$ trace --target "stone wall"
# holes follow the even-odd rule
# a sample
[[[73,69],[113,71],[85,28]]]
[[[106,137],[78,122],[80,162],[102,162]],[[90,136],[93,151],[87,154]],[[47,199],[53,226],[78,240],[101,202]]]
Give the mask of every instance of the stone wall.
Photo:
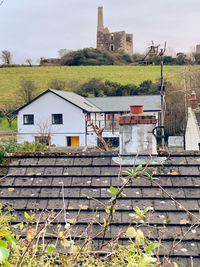
[[[97,32],[97,49],[110,51],[111,52],[124,52],[130,54],[134,53],[133,52],[133,35],[131,34],[126,34],[126,32],[124,31],[108,33],[100,32],[101,31]]]
[[[124,52],[132,55],[133,53],[133,36],[132,34],[128,34],[127,35],[125,31],[115,32],[109,32],[108,28],[105,28],[103,24],[103,8],[99,6],[98,11],[98,17],[97,36],[97,49],[110,51],[111,52],[116,52],[116,53],[120,52]]]

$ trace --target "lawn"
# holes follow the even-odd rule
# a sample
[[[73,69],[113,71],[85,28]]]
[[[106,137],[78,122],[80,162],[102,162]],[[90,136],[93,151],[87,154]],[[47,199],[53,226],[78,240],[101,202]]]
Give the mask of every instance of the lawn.
[[[14,119],[13,123],[12,121],[12,125],[10,128],[8,122],[6,119],[7,118],[1,118],[0,116],[0,130],[17,130],[17,119]]]
[[[27,67],[5,68],[0,68],[0,104],[5,103],[9,101],[16,101],[17,95],[17,91],[19,87],[19,82],[20,78],[30,79],[35,82],[38,89],[38,94],[47,89],[48,88],[48,84],[52,79],[57,78],[66,82],[68,85],[67,91],[71,89],[69,83],[72,81],[86,81],[92,78],[100,78],[104,80],[109,80],[114,82],[118,82],[122,84],[132,83],[137,85],[146,80],[150,80],[154,81],[160,77],[160,66],[74,66],[70,67],[66,66],[62,66],[44,67],[36,66],[34,67]],[[164,74],[166,78],[174,76],[177,72],[181,71],[182,66],[164,66]]]

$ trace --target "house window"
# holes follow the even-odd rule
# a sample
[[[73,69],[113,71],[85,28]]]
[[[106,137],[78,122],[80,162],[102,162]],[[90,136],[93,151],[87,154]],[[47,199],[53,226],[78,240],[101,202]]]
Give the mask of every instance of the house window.
[[[48,147],[50,144],[50,136],[35,136],[35,142],[40,142],[38,143],[46,144]]]
[[[63,114],[52,114],[52,124],[63,124]]]
[[[23,124],[26,125],[34,125],[34,115],[32,114],[26,114],[28,115],[23,115]]]

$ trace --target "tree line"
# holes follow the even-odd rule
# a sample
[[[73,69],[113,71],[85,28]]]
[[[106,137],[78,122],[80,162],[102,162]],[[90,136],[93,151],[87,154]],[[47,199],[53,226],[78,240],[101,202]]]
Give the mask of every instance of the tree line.
[[[60,58],[48,58],[40,57],[40,65],[43,66],[56,65],[71,66],[75,66],[102,65],[150,65],[148,64],[156,65],[160,65],[161,59],[158,54],[150,54],[146,58],[144,54],[136,53],[132,55],[127,54],[122,52],[120,53],[114,53],[107,51],[103,51],[93,48],[86,48],[75,51],[64,49],[60,49],[59,52]],[[177,53],[175,57],[164,55],[163,60],[165,65],[200,65],[200,53],[192,53],[188,55],[184,53]],[[7,50],[1,50],[1,56],[2,63],[1,67],[10,67],[21,66],[12,63],[12,58],[13,56],[11,52]],[[25,62],[28,66],[32,67],[32,61],[29,57]]]
[[[92,65],[150,65],[148,64],[156,65],[160,65],[161,61],[161,57],[157,54],[153,53],[149,54],[146,58],[144,54],[138,53],[131,55],[121,52],[122,53],[113,53],[92,48],[86,48],[81,50],[73,51],[66,51],[66,55],[62,51],[60,59],[56,61],[52,61],[48,59],[43,59],[40,61],[40,65],[46,65],[53,64],[69,66]],[[163,60],[165,65],[200,65],[200,53],[192,53],[188,55],[184,53],[177,53],[175,57],[164,55]]]
[[[155,82],[148,80],[144,81],[138,85],[131,84],[127,84],[123,85],[119,83],[106,80],[106,81],[100,80],[102,79],[93,78],[85,82],[81,83],[77,81],[72,82],[70,86],[70,90],[85,97],[95,97],[118,96],[143,95],[147,95],[158,94],[160,93],[159,88],[160,88],[159,81]],[[170,135],[183,134],[185,129],[186,123],[185,96],[184,92],[181,88],[181,86],[175,86],[168,82],[165,83],[166,93],[166,102],[165,125],[165,132],[167,136]],[[8,122],[11,128],[12,121],[17,117],[12,112],[24,104],[28,103],[36,97],[37,93],[37,88],[33,81],[23,78],[19,82],[19,91],[15,94],[19,96],[15,103],[7,103],[0,106],[0,117],[2,116],[6,118]],[[49,82],[48,87],[52,89],[61,90],[68,90],[67,85],[64,81],[54,78]]]

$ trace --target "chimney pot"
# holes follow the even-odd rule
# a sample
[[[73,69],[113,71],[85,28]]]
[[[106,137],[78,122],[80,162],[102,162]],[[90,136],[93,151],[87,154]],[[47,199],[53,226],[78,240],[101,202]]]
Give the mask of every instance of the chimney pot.
[[[130,108],[130,113],[133,114],[142,114],[143,112],[143,105],[131,105]]]
[[[196,99],[196,92],[194,91],[192,91],[191,96],[192,99]]]

